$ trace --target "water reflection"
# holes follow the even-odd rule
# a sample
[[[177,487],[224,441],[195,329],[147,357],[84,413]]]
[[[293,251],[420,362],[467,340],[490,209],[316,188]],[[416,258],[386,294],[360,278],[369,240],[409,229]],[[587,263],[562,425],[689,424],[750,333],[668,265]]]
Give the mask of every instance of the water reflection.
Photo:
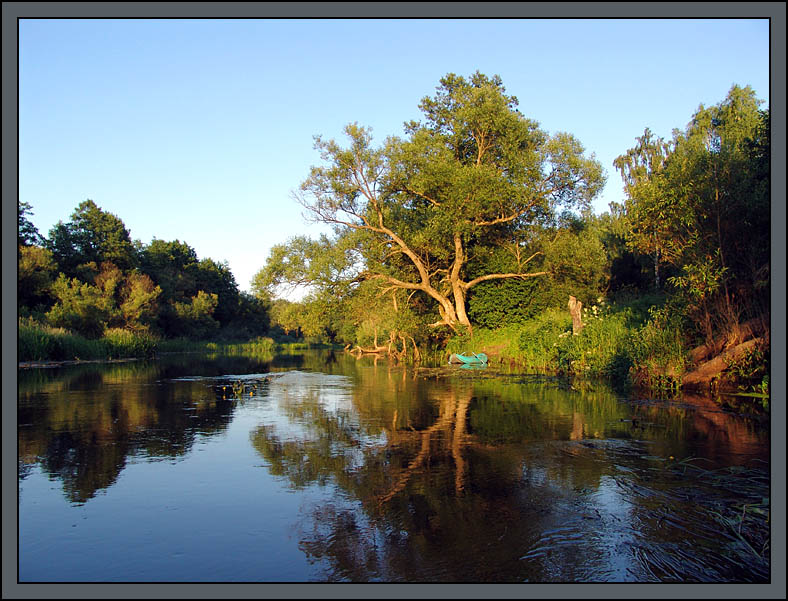
[[[83,503],[114,483],[130,458],[176,459],[190,452],[197,435],[210,437],[225,430],[232,419],[235,406],[232,397],[222,398],[202,379],[192,381],[181,379],[196,374],[220,377],[224,374],[267,369],[271,362],[256,359],[202,355],[188,355],[157,362],[128,362],[106,365],[92,364],[62,368],[24,370],[19,372],[18,399],[18,418],[19,478],[25,478],[32,465],[39,464],[52,477],[62,481],[67,498],[74,503]],[[285,369],[303,363],[303,356],[281,358]]]
[[[768,510],[768,433],[763,416],[735,416],[710,399],[686,397],[679,401],[624,400],[605,386],[523,375],[467,372],[436,378],[404,367],[323,352],[279,357],[184,356],[161,361],[23,371],[19,374],[19,479],[27,479],[35,466],[60,483],[70,504],[84,506],[100,491],[109,491],[130,463],[178,462],[193,454],[197,441],[220,440],[234,424],[250,424],[244,434],[263,470],[298,497],[295,531],[299,547],[312,568],[309,578],[328,581],[507,582],[655,581],[762,582],[769,579]],[[225,485],[241,497],[257,483],[246,476],[223,474]],[[275,553],[280,540],[259,540],[257,554]],[[228,444],[227,449],[243,461],[244,454]],[[278,580],[275,573],[255,576],[263,580]]]
[[[318,391],[306,387],[301,395],[290,393],[282,404],[290,429],[264,423],[252,433],[252,443],[275,473],[287,477],[295,488],[314,483],[339,487],[353,503],[315,506],[303,527],[301,547],[311,558],[331,564],[323,575],[326,580],[373,581],[748,581],[768,578],[768,558],[763,547],[763,524],[749,533],[751,542],[732,530],[720,531],[743,503],[760,504],[768,490],[763,439],[756,421],[733,417],[711,402],[686,399],[682,404],[624,403],[602,386],[571,390],[558,381],[510,379],[426,382],[412,379],[405,371],[378,367],[356,371],[357,382],[341,407],[329,408]],[[746,464],[750,480],[731,480],[732,490],[721,491],[717,467]],[[705,459],[702,469],[687,459]]]

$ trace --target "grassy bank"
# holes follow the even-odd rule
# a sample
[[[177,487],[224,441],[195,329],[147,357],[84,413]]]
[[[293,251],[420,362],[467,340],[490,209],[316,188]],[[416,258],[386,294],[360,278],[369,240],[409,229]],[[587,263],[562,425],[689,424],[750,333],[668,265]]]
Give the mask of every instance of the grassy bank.
[[[681,326],[660,312],[659,299],[653,298],[611,307],[603,301],[584,309],[583,318],[584,327],[578,335],[573,334],[571,318],[566,310],[551,309],[528,321],[498,329],[475,329],[472,336],[458,336],[450,340],[446,352],[486,352],[493,364],[502,363],[542,372],[609,378],[619,382],[638,382],[654,387],[675,387],[687,365],[686,355],[688,350],[682,338]]]
[[[18,330],[18,361],[49,361],[94,360],[146,357],[153,356],[158,350],[159,340],[148,334],[134,333],[118,329],[108,330],[101,339],[89,339],[62,328],[51,327],[28,320],[20,319]]]
[[[199,341],[184,338],[168,339],[157,337],[148,333],[136,333],[120,329],[108,329],[100,339],[89,339],[65,329],[53,327],[22,318],[18,327],[18,358],[19,362],[44,361],[109,360],[131,358],[151,358],[162,353],[203,352],[216,352],[244,354],[267,354],[314,348],[330,348],[326,344],[315,342],[280,343],[269,337],[260,337],[250,341],[233,342]]]
[[[279,342],[270,337],[260,337],[251,341],[233,342],[211,342],[205,343],[205,350],[230,354],[259,355],[267,355],[275,352],[284,353],[295,351],[313,349],[317,349],[342,348],[337,345],[333,345],[321,342]]]

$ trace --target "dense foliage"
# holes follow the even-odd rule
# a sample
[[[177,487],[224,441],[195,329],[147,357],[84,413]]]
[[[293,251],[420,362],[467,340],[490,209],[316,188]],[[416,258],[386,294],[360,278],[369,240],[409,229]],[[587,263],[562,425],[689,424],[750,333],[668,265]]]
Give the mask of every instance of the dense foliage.
[[[307,295],[299,302],[276,300],[272,320],[289,332],[350,344],[360,351],[391,352],[392,342],[404,338],[421,345],[462,350],[485,348],[531,365],[620,376],[679,378],[699,358],[709,358],[756,334],[762,374],[767,370],[770,274],[770,120],[751,88],[734,86],[722,103],[697,109],[688,126],[666,142],[648,130],[612,164],[624,181],[625,202],[611,203],[608,212],[595,216],[588,207],[603,182],[602,168],[569,133],[549,134],[517,110],[517,98],[507,95],[500,79],[476,73],[468,79],[451,74],[441,79],[436,95],[422,100],[423,122],[406,123],[404,138],[391,138],[375,148],[369,131],[355,124],[347,127],[348,146],[316,138],[324,166],[314,167],[296,197],[317,221],[334,225],[334,235],[314,240],[301,236],[275,247],[253,283],[256,295],[274,298],[287,285],[306,287]],[[588,309],[606,300],[609,313],[591,321],[580,336],[567,337],[569,296],[575,296]],[[689,352],[705,343],[705,355]]]
[[[336,226],[336,243],[353,251],[343,255],[356,269],[351,271],[356,280],[376,281],[381,290],[401,290],[428,303],[438,315],[432,326],[446,325],[457,331],[472,327],[467,314],[467,298],[472,289],[483,282],[537,278],[552,273],[551,259],[563,253],[564,235],[559,221],[560,209],[586,209],[603,184],[602,168],[594,158],[585,157],[582,145],[570,134],[549,135],[517,110],[517,98],[507,95],[500,79],[476,73],[468,79],[451,74],[442,79],[434,97],[424,98],[420,106],[426,120],[405,124],[406,138],[389,138],[382,147],[373,147],[370,131],[355,124],[345,128],[350,145],[346,148],[334,141],[316,140],[326,166],[313,168],[309,178],[302,184],[299,199],[316,220]],[[275,254],[262,279],[264,283],[282,271],[276,264],[278,257],[291,255],[289,251]],[[489,262],[503,250],[510,255],[502,272]],[[294,241],[290,247],[306,248],[302,241]]]
[[[184,242],[153,239],[148,246],[132,239],[122,220],[88,200],[78,206],[68,222],[60,222],[52,228],[47,238],[43,238],[27,216],[32,215],[32,207],[26,203],[20,203],[19,219],[18,302],[20,315],[28,319],[25,326],[32,332],[47,332],[60,330],[89,339],[109,338],[120,340],[133,335],[136,343],[153,338],[252,338],[268,332],[270,323],[268,303],[251,295],[240,292],[228,265],[206,258],[199,260],[195,250]]]
[[[760,103],[751,88],[734,86],[722,102],[712,107],[699,107],[685,131],[675,130],[670,142],[657,138],[647,129],[636,146],[615,161],[627,185],[626,220],[629,226],[628,242],[631,248],[654,257],[655,270],[663,263],[675,271],[667,280],[675,309],[685,315],[709,345],[735,338],[741,323],[754,318],[768,319],[770,271],[769,113],[758,109]]]
[[[349,146],[316,138],[325,166],[313,168],[297,197],[317,221],[333,225],[336,235],[315,241],[299,237],[276,247],[254,282],[259,295],[274,294],[282,284],[310,284],[313,296],[307,298],[304,307],[328,293],[334,306],[341,302],[341,321],[354,327],[333,326],[329,329],[344,342],[381,347],[379,339],[418,341],[472,329],[471,314],[478,325],[495,319],[485,307],[522,306],[524,295],[534,312],[544,308],[569,288],[585,298],[596,296],[603,279],[605,253],[597,234],[580,221],[604,182],[601,166],[570,133],[549,134],[517,110],[517,98],[507,95],[500,79],[476,73],[467,79],[451,74],[441,79],[435,96],[424,98],[420,105],[425,121],[405,123],[405,138],[388,138],[381,147],[373,146],[370,131],[355,124],[346,128]],[[323,315],[330,321],[332,310]]]
[[[42,325],[98,339],[110,332],[169,337],[250,338],[270,333],[281,339],[342,343],[355,351],[417,357],[435,349],[480,350],[536,367],[627,378],[681,377],[693,365],[751,341],[745,351],[726,355],[727,366],[751,379],[768,378],[770,263],[770,117],[750,88],[734,86],[720,104],[699,107],[686,127],[665,140],[647,130],[612,165],[623,178],[625,198],[598,216],[589,207],[604,183],[603,168],[570,133],[548,133],[519,111],[517,98],[507,94],[500,78],[475,73],[468,79],[451,74],[441,79],[434,96],[421,100],[422,121],[405,123],[403,138],[392,137],[375,147],[370,131],[356,124],[347,126],[348,145],[316,138],[323,164],[312,168],[295,197],[315,220],[332,226],[333,232],[313,239],[301,235],[275,246],[253,282],[253,294],[241,293],[227,264],[199,257],[186,242],[153,239],[148,245],[132,240],[122,221],[89,200],[80,204],[67,222],[59,222],[44,239],[31,222],[32,206],[19,204],[19,299],[21,316],[32,316]],[[585,328],[574,336],[566,304],[571,295],[583,303]],[[281,297],[294,287],[305,292],[298,302]]]

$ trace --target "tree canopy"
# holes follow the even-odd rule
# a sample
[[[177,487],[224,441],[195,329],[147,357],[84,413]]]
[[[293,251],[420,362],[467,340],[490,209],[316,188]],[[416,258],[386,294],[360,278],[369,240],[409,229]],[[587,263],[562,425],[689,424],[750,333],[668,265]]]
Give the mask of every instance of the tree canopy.
[[[316,147],[321,153],[323,166],[314,167],[299,189],[298,199],[314,220],[335,226],[338,240],[351,240],[358,254],[344,253],[356,261],[355,279],[377,280],[382,290],[403,290],[427,296],[437,308],[440,317],[432,326],[471,327],[466,307],[469,290],[486,281],[513,279],[524,280],[550,274],[543,261],[544,229],[555,225],[560,209],[586,209],[605,181],[600,163],[587,155],[579,141],[568,133],[549,134],[519,112],[517,98],[507,94],[499,76],[489,77],[477,72],[467,79],[450,73],[440,80],[435,96],[423,98],[420,107],[425,120],[405,123],[405,138],[391,137],[380,147],[374,147],[370,130],[355,124],[347,125],[348,146],[316,137]],[[497,271],[483,260],[494,248],[511,247],[516,261],[507,271]]]
[[[241,338],[266,333],[270,323],[267,303],[250,295],[242,295],[227,263],[198,257],[195,249],[180,240],[168,241],[155,238],[147,245],[131,240],[129,232],[120,218],[103,210],[93,200],[86,200],[77,207],[68,222],[60,222],[52,228],[48,239],[43,239],[26,216],[32,214],[32,207],[26,203],[19,204],[19,305],[22,313],[59,327],[63,327],[88,337],[100,337],[109,329],[120,328],[137,332],[152,332],[169,336],[205,337],[220,334]]]
[[[72,214],[69,222],[65,223],[61,221],[52,228],[49,235],[48,246],[61,269],[68,275],[76,275],[78,268],[87,264],[97,265],[104,261],[112,262],[121,269],[129,269],[136,266],[136,252],[129,233],[122,220],[115,215],[99,208],[94,201],[88,199],[80,204]]]
[[[38,230],[28,218],[28,215],[32,215],[32,208],[29,203],[21,202],[18,205],[18,246],[29,246],[40,245],[43,243],[43,239]]]

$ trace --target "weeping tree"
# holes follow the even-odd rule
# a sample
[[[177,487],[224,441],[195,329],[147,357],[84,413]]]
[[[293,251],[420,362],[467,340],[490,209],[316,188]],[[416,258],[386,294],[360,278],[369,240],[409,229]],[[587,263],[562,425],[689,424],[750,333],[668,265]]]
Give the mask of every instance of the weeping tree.
[[[405,138],[391,137],[380,147],[373,146],[370,130],[353,123],[345,128],[349,145],[315,138],[324,164],[313,168],[296,196],[313,220],[334,226],[338,235],[356,232],[356,277],[379,282],[382,292],[403,290],[412,295],[423,295],[437,307],[439,318],[431,326],[446,325],[456,330],[471,327],[465,304],[470,290],[481,283],[495,280],[540,278],[549,274],[535,233],[552,224],[560,210],[587,208],[604,183],[602,168],[593,156],[587,157],[581,144],[569,133],[548,134],[519,112],[517,98],[506,94],[500,78],[476,73],[468,79],[452,74],[441,79],[435,96],[422,99],[423,121],[405,123]],[[518,249],[515,267],[507,271],[472,272],[469,267],[478,256],[488,256],[491,250],[505,245]]]

